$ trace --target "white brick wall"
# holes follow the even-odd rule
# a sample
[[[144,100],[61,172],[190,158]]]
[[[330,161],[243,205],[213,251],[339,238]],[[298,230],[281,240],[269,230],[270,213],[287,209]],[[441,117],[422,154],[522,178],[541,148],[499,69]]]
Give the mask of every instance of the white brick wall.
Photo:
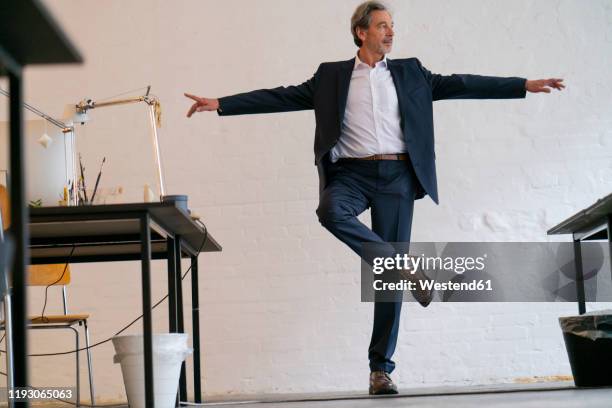
[[[223,253],[201,256],[201,285],[204,386],[207,395],[348,390],[365,390],[372,305],[359,303],[359,262],[350,251],[319,226],[315,214],[318,190],[312,151],[314,120],[312,112],[227,118],[202,113],[187,121],[184,115],[190,103],[181,95],[185,91],[212,97],[251,89],[298,83],[308,78],[322,61],[349,59],[355,52],[347,24],[357,1],[180,1],[84,2],[44,1],[85,56],[85,65],[26,69],[26,100],[45,111],[60,116],[64,104],[87,97],[99,99],[150,84],[163,103],[162,151],[169,193],[188,193],[191,207],[200,214],[224,249]],[[608,79],[612,56],[612,2],[603,0],[579,1],[391,1],[396,25],[396,45],[391,57],[418,56],[431,71],[566,78],[568,88],[561,94],[527,96],[527,100],[439,102],[434,106],[441,206],[424,199],[416,204],[413,234],[414,241],[541,241],[550,226],[612,191],[612,86]],[[396,358],[399,386],[478,384],[511,381],[516,377],[571,374],[556,317],[576,312],[575,304],[508,304],[434,304],[425,310],[414,304],[405,304]],[[92,170],[103,156],[108,156],[104,185],[124,185],[127,198],[140,198],[143,183],[153,184],[150,149],[146,143],[146,119],[143,108],[125,107],[91,112],[95,121],[79,134],[81,149]],[[93,341],[102,340],[140,313],[138,263],[117,263],[74,266],[73,310],[88,310],[92,315]],[[119,398],[124,394],[119,367],[112,364],[113,351],[108,344],[94,350],[97,393],[105,399]],[[67,359],[33,359],[34,383],[69,384],[73,374]],[[54,337],[32,334],[32,350],[68,349]],[[157,262],[154,271],[154,299],[165,294],[165,264]],[[155,330],[166,331],[166,304],[155,311]],[[38,312],[43,299],[33,293],[30,310]]]

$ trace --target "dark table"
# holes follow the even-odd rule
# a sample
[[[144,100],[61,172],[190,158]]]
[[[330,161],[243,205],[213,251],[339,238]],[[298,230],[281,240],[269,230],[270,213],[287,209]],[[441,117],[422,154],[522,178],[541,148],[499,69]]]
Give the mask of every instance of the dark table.
[[[548,230],[547,235],[560,234],[571,234],[574,242],[574,253],[576,273],[576,278],[577,296],[580,315],[586,312],[584,282],[581,251],[581,241],[598,240],[607,239],[611,258],[612,260],[612,194],[610,194],[585,209],[580,211],[557,225]]]
[[[145,369],[145,391],[147,398],[147,406],[152,406],[153,394],[151,288],[150,263],[152,259],[167,259],[168,278],[169,331],[184,333],[181,258],[191,258],[192,315],[194,360],[194,393],[196,402],[201,402],[200,338],[199,328],[198,257],[199,252],[221,251],[221,247],[201,223],[192,219],[187,212],[171,203],[135,203],[125,204],[71,207],[48,207],[31,209],[29,226],[31,262],[35,264],[120,261],[137,260],[141,262],[143,322]],[[179,392],[181,401],[187,401],[185,366],[183,362]]]

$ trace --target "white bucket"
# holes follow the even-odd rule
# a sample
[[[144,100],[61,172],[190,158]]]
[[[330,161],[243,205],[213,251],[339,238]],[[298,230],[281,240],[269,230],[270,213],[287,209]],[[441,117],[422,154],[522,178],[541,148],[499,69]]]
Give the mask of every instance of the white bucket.
[[[169,334],[153,334],[154,399],[156,408],[173,408],[176,400],[181,364],[193,350],[187,346],[188,334],[171,333]],[[112,339],[115,350],[114,363],[120,363],[128,401],[130,408],[145,408],[144,371],[144,348],[142,335],[131,335],[127,336],[117,336]]]

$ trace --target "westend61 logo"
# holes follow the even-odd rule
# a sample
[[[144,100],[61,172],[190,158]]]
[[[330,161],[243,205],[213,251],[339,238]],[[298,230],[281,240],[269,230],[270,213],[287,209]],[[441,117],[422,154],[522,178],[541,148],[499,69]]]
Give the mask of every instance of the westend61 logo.
[[[469,271],[483,271],[485,268],[485,259],[487,255],[476,257],[452,257],[426,256],[423,254],[417,256],[406,254],[398,254],[392,257],[374,257],[372,267],[373,273],[378,275],[383,273],[387,270],[402,270],[407,271],[413,274],[418,270],[431,271],[451,271],[460,274]]]

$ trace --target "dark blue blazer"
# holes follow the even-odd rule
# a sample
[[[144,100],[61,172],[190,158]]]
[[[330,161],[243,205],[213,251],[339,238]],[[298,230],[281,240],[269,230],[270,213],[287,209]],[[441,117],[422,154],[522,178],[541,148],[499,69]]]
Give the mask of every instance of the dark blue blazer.
[[[508,78],[461,74],[455,74],[447,76],[432,73],[422,66],[417,58],[387,60],[398,97],[400,112],[400,122],[409,155],[420,184],[416,198],[422,198],[426,193],[438,204],[438,198],[434,146],[433,101],[448,99],[499,99],[524,98],[526,93],[525,86],[526,79],[515,77]],[[326,168],[329,164],[329,153],[340,137],[349,86],[355,59],[346,61],[322,63],[312,78],[299,85],[258,90],[220,98],[219,115],[230,115],[284,112],[314,109],[316,121],[314,148],[315,162],[319,170],[321,192],[326,184]]]

